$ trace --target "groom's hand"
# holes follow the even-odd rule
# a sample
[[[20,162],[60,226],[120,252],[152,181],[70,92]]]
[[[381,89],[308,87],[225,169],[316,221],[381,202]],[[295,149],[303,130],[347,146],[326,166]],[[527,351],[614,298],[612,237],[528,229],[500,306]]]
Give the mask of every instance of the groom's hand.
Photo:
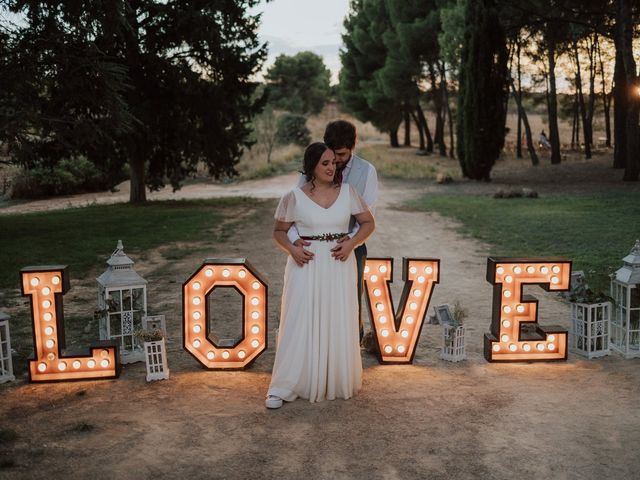
[[[338,240],[336,246],[331,249],[332,255],[336,260],[344,261],[348,258],[354,247],[349,236],[345,235]]]
[[[314,258],[314,254],[308,250],[303,247],[305,246],[309,246],[311,243],[302,239],[298,239],[293,243],[293,247],[290,252],[292,257],[298,266],[302,266],[307,263]]]

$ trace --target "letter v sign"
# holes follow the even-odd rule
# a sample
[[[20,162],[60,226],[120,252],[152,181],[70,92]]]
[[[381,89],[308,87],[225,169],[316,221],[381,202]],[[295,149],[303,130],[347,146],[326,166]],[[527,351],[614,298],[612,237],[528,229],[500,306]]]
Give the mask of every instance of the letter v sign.
[[[423,323],[435,284],[439,283],[439,259],[415,259],[403,258],[403,272],[404,288],[397,311],[395,313],[389,285],[393,280],[393,258],[367,258],[363,276],[373,332],[378,348],[378,361],[382,364],[412,363]]]

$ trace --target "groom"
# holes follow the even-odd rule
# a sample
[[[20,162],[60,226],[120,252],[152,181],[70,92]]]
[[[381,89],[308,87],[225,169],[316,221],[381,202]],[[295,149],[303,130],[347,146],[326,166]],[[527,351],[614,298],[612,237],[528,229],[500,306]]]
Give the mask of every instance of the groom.
[[[324,143],[335,152],[336,170],[335,178],[336,182],[349,184],[358,192],[367,204],[375,217],[375,209],[378,198],[378,181],[375,167],[355,154],[354,150],[356,142],[356,128],[352,123],[344,120],[337,120],[329,123],[326,127],[324,135]],[[359,328],[361,341],[364,334],[361,301],[363,286],[363,275],[367,252],[366,245],[364,244],[354,250],[357,264],[358,282]],[[309,246],[310,242],[300,239],[297,230],[292,227],[289,231],[289,239],[296,246]],[[360,227],[352,216],[349,237],[353,237]],[[347,237],[338,240],[338,244],[332,251],[334,257],[341,253],[342,245],[340,245]],[[305,249],[305,264],[312,258],[313,254]]]

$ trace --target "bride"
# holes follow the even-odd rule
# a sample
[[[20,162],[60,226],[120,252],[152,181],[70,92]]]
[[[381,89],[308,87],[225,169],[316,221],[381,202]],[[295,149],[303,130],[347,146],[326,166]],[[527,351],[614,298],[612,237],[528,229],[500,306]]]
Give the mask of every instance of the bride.
[[[353,249],[364,242],[374,230],[374,219],[365,202],[351,186],[334,182],[335,166],[335,153],[324,144],[319,142],[310,145],[305,151],[303,168],[307,183],[289,192],[281,199],[275,214],[274,241],[289,254],[285,270],[277,351],[271,380],[265,404],[267,408],[280,408],[284,402],[301,397],[313,402],[338,398],[349,399],[361,388],[362,370],[359,345],[357,283],[357,271]],[[306,264],[303,248],[292,244],[286,233],[294,222],[302,239],[311,242],[307,248],[314,256]],[[361,227],[353,237],[342,242],[343,249],[333,252],[338,240],[348,234],[351,215]]]

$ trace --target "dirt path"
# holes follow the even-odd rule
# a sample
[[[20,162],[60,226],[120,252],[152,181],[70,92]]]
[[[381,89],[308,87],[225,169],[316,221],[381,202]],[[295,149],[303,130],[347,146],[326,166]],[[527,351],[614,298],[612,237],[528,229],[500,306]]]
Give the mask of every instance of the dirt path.
[[[167,313],[172,341],[169,346],[170,380],[145,384],[143,364],[127,366],[117,381],[32,385],[19,381],[0,387],[0,425],[19,433],[7,456],[15,461],[15,467],[0,469],[0,478],[14,479],[159,478],[266,478],[459,479],[553,478],[558,479],[635,478],[640,470],[640,461],[635,448],[640,438],[640,419],[637,408],[640,385],[639,360],[624,360],[616,355],[588,362],[572,354],[566,364],[489,364],[482,358],[482,336],[490,324],[491,287],[485,280],[487,246],[455,234],[452,222],[435,214],[397,210],[392,206],[421,192],[424,188],[393,181],[383,181],[377,216],[378,229],[368,245],[370,256],[394,256],[394,298],[399,298],[402,256],[438,257],[442,259],[441,283],[435,289],[431,305],[459,300],[470,310],[467,325],[468,360],[456,365],[439,360],[440,327],[425,324],[413,366],[380,366],[372,355],[362,353],[365,367],[363,390],[352,400],[310,404],[299,399],[277,411],[264,410],[263,401],[275,353],[272,346],[245,372],[211,372],[202,370],[180,346],[180,284],[199,266],[201,258],[195,255],[169,264],[159,255],[136,267],[153,277],[148,300]],[[243,230],[215,251],[218,257],[246,256],[269,280],[270,330],[277,326],[285,258],[270,241],[271,215],[276,201],[259,205]],[[540,297],[541,323],[558,323],[568,328],[568,307],[537,288],[532,292]],[[274,198],[293,185],[294,175],[254,183],[253,195]],[[239,191],[223,190],[235,195],[248,193],[249,181]],[[216,196],[208,186],[204,195]]]

